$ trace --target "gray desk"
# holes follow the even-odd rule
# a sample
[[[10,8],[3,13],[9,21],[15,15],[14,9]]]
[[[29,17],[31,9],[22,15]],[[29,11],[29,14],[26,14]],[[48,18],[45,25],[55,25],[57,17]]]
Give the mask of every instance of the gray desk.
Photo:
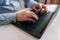
[[[40,38],[42,39],[37,39],[25,32],[15,26],[11,24],[0,26],[0,40],[59,40],[60,38],[59,39],[60,35],[60,14],[58,12],[58,14],[54,20],[54,21],[49,24],[44,33],[42,37]],[[57,6],[58,5],[46,5],[48,9],[48,10],[53,12]],[[51,10],[52,8],[53,6],[53,10]]]

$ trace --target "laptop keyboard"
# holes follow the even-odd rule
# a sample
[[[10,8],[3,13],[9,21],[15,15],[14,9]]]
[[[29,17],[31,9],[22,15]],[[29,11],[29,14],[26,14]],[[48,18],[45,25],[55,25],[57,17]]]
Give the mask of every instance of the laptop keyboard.
[[[37,16],[38,14],[38,20],[35,22],[27,22],[29,21],[21,22],[17,22],[13,24],[15,25],[19,28],[28,33],[37,38],[40,38],[42,35],[44,31],[44,30],[47,26],[49,22],[53,15],[53,13],[51,12],[46,13],[48,14],[44,13],[41,15],[40,16],[38,12]]]

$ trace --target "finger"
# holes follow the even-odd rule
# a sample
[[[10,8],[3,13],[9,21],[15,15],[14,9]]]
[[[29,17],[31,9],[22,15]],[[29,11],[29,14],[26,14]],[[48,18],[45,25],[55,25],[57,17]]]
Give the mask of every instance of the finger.
[[[45,13],[47,13],[48,12],[46,6],[42,5],[42,9],[43,8]]]
[[[34,17],[37,21],[38,20],[38,16],[34,13],[31,14],[33,19]]]
[[[38,6],[40,10],[40,14],[42,14],[42,6],[39,4]]]
[[[31,18],[27,18],[26,22],[27,21],[35,22],[36,21]]]
[[[32,11],[29,15],[29,17],[34,19],[38,20],[38,16],[33,12]]]
[[[38,13],[38,9],[34,7],[33,10],[37,13]]]

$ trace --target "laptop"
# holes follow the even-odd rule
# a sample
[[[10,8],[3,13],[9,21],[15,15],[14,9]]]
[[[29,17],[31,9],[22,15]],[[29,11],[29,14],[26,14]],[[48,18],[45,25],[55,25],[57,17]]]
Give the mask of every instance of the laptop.
[[[39,11],[36,15],[38,16],[38,20],[35,22],[31,22],[27,21],[23,22],[18,22],[18,21],[15,23],[13,23],[14,25],[26,32],[36,38],[40,39],[44,32],[44,31],[52,18],[57,11],[58,13],[59,6],[58,6],[55,12],[50,12],[49,10],[47,14],[45,13],[44,12],[41,16]],[[32,10],[30,10],[34,12],[36,11]]]

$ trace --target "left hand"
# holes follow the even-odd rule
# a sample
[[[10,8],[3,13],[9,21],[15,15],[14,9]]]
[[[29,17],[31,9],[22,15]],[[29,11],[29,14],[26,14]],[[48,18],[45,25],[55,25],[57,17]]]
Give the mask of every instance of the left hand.
[[[38,13],[38,9],[40,9],[40,13],[42,13],[42,11],[44,11],[45,13],[47,13],[47,9],[46,6],[44,6],[43,4],[40,5],[40,3],[35,3],[33,6],[32,9],[34,9]],[[43,10],[44,9],[44,10]]]

